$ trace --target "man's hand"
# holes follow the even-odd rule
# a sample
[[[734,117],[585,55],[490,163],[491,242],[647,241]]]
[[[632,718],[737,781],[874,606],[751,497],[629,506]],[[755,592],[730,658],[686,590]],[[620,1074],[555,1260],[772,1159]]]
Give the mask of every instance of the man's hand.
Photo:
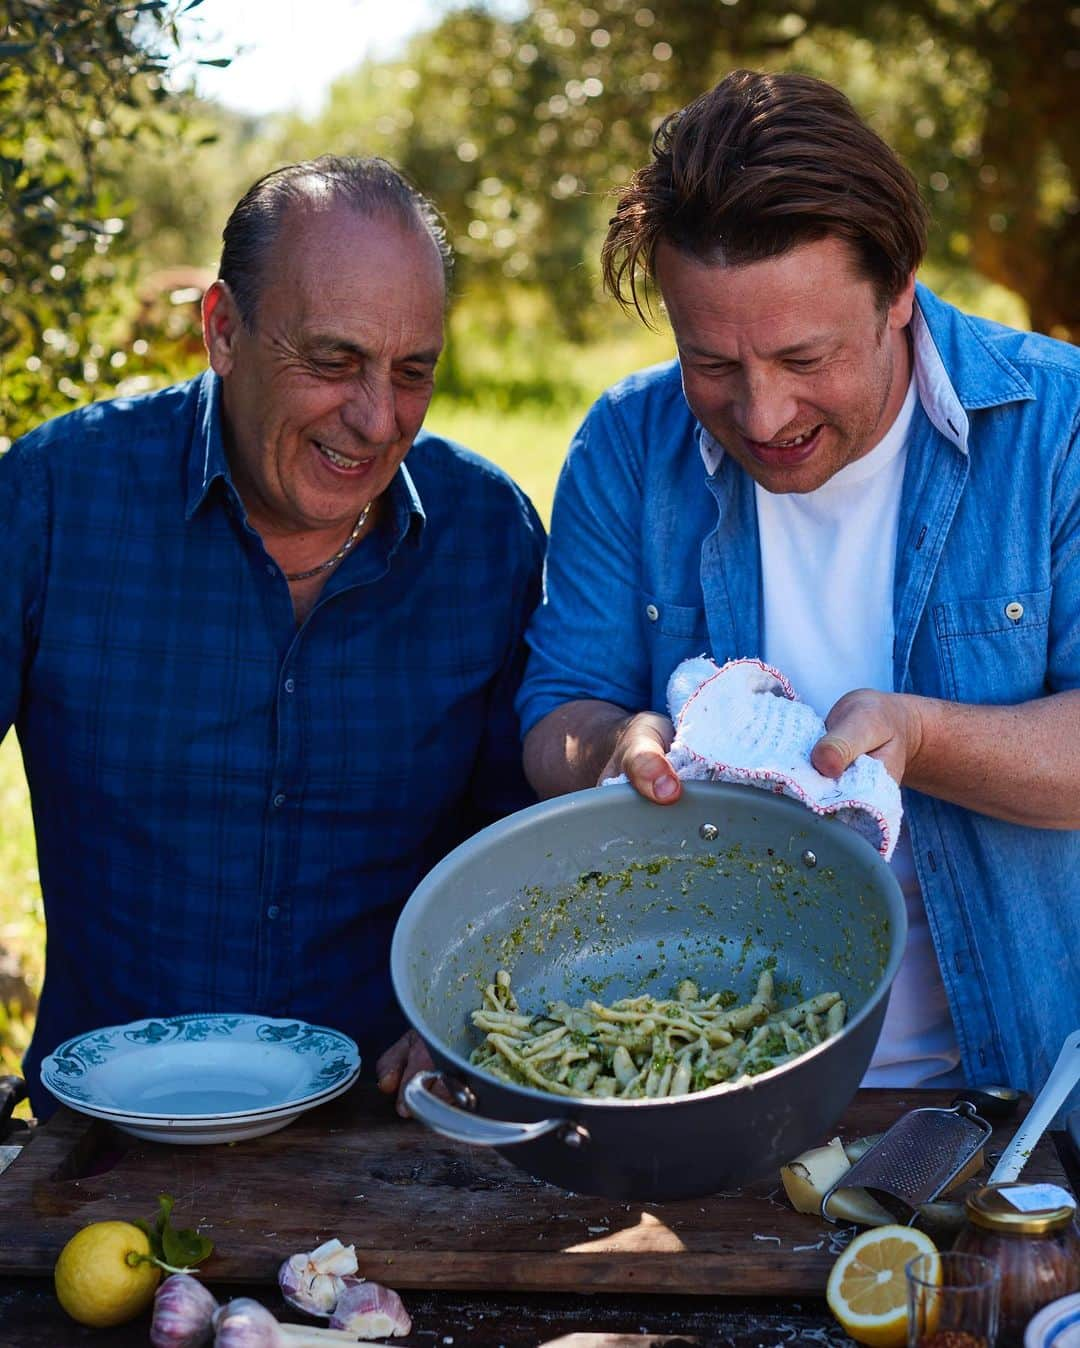
[[[664,756],[674,737],[673,725],[669,719],[653,712],[643,712],[630,717],[618,732],[612,753],[602,771],[599,781],[625,773],[631,783],[642,796],[659,804],[671,804],[681,796],[681,783]]]
[[[923,729],[919,708],[923,699],[901,694],[885,693],[869,689],[859,689],[848,693],[839,699],[826,718],[826,735],[819,740],[812,750],[811,761],[816,770],[825,776],[837,778],[847,769],[858,755],[864,753],[882,762],[892,777],[900,784],[922,745]]]
[[[426,1047],[419,1035],[411,1028],[377,1059],[375,1071],[379,1090],[388,1095],[397,1094],[396,1110],[402,1118],[412,1117],[405,1104],[403,1093],[406,1083],[419,1072],[432,1069],[434,1065]]]

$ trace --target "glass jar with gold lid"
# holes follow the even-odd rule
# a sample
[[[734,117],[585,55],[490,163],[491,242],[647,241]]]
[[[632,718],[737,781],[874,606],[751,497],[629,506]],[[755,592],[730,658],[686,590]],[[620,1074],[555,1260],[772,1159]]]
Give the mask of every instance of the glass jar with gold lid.
[[[1056,1184],[1014,1182],[976,1189],[966,1197],[966,1223],[954,1245],[955,1250],[984,1255],[993,1260],[1001,1270],[999,1348],[1017,1348],[1022,1344],[1025,1327],[1035,1312],[1051,1301],[1080,1289],[1080,1230],[1076,1227],[1076,1203],[1068,1192]]]

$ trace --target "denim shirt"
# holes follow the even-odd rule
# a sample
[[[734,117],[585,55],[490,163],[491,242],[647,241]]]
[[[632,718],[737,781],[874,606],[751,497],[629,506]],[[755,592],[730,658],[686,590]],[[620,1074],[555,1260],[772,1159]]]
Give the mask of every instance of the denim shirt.
[[[894,594],[894,690],[964,703],[1010,705],[1080,686],[1080,352],[1068,345],[964,315],[920,285],[912,325],[920,400],[910,434],[898,533]],[[545,599],[529,630],[530,658],[518,702],[524,732],[565,700],[603,699],[628,709],[664,711],[667,679],[679,660],[708,651],[717,661],[759,654],[762,637],[761,571],[753,480],[725,455],[710,477],[700,452],[703,433],[683,397],[678,363],[637,373],[607,392],[590,411],[571,448],[557,490],[545,576]],[[1040,1088],[1067,1034],[1080,1025],[1080,831],[1022,828],[905,788],[903,794],[917,871],[969,1081]]]
[[[223,449],[218,376],[206,376],[143,398],[98,403],[42,426],[0,458],[0,519],[5,527],[0,572],[0,732],[15,723],[30,782],[48,934],[46,977],[25,1074],[39,1115],[51,1106],[35,1075],[42,1056],[69,1035],[142,1017],[210,1011],[294,1016],[340,1028],[359,1041],[367,1069],[405,1027],[389,984],[389,947],[399,909],[427,869],[470,832],[534,799],[523,777],[513,698],[524,662],[523,630],[540,591],[544,530],[526,498],[497,467],[438,437],[421,433],[390,484],[379,523],[331,574],[316,604],[298,629],[286,579],[248,522]]]

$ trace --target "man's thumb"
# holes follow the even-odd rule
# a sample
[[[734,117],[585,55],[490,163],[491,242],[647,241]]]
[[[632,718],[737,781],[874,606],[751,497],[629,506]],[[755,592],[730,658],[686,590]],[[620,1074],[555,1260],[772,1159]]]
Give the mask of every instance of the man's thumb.
[[[855,749],[848,740],[839,734],[831,732],[821,738],[814,747],[811,754],[811,762],[817,771],[828,777],[838,777],[849,767],[856,757]]]

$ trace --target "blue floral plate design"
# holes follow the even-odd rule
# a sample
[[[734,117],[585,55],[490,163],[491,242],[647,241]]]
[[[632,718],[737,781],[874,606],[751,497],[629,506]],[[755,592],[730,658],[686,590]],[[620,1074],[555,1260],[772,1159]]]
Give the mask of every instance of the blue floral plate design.
[[[201,1014],[148,1019],[89,1032],[66,1041],[42,1062],[41,1081],[59,1101],[82,1113],[107,1120],[138,1137],[186,1143],[241,1140],[281,1128],[305,1110],[327,1102],[349,1088],[359,1074],[360,1058],[355,1042],[338,1031],[300,1021],[231,1014]]]

